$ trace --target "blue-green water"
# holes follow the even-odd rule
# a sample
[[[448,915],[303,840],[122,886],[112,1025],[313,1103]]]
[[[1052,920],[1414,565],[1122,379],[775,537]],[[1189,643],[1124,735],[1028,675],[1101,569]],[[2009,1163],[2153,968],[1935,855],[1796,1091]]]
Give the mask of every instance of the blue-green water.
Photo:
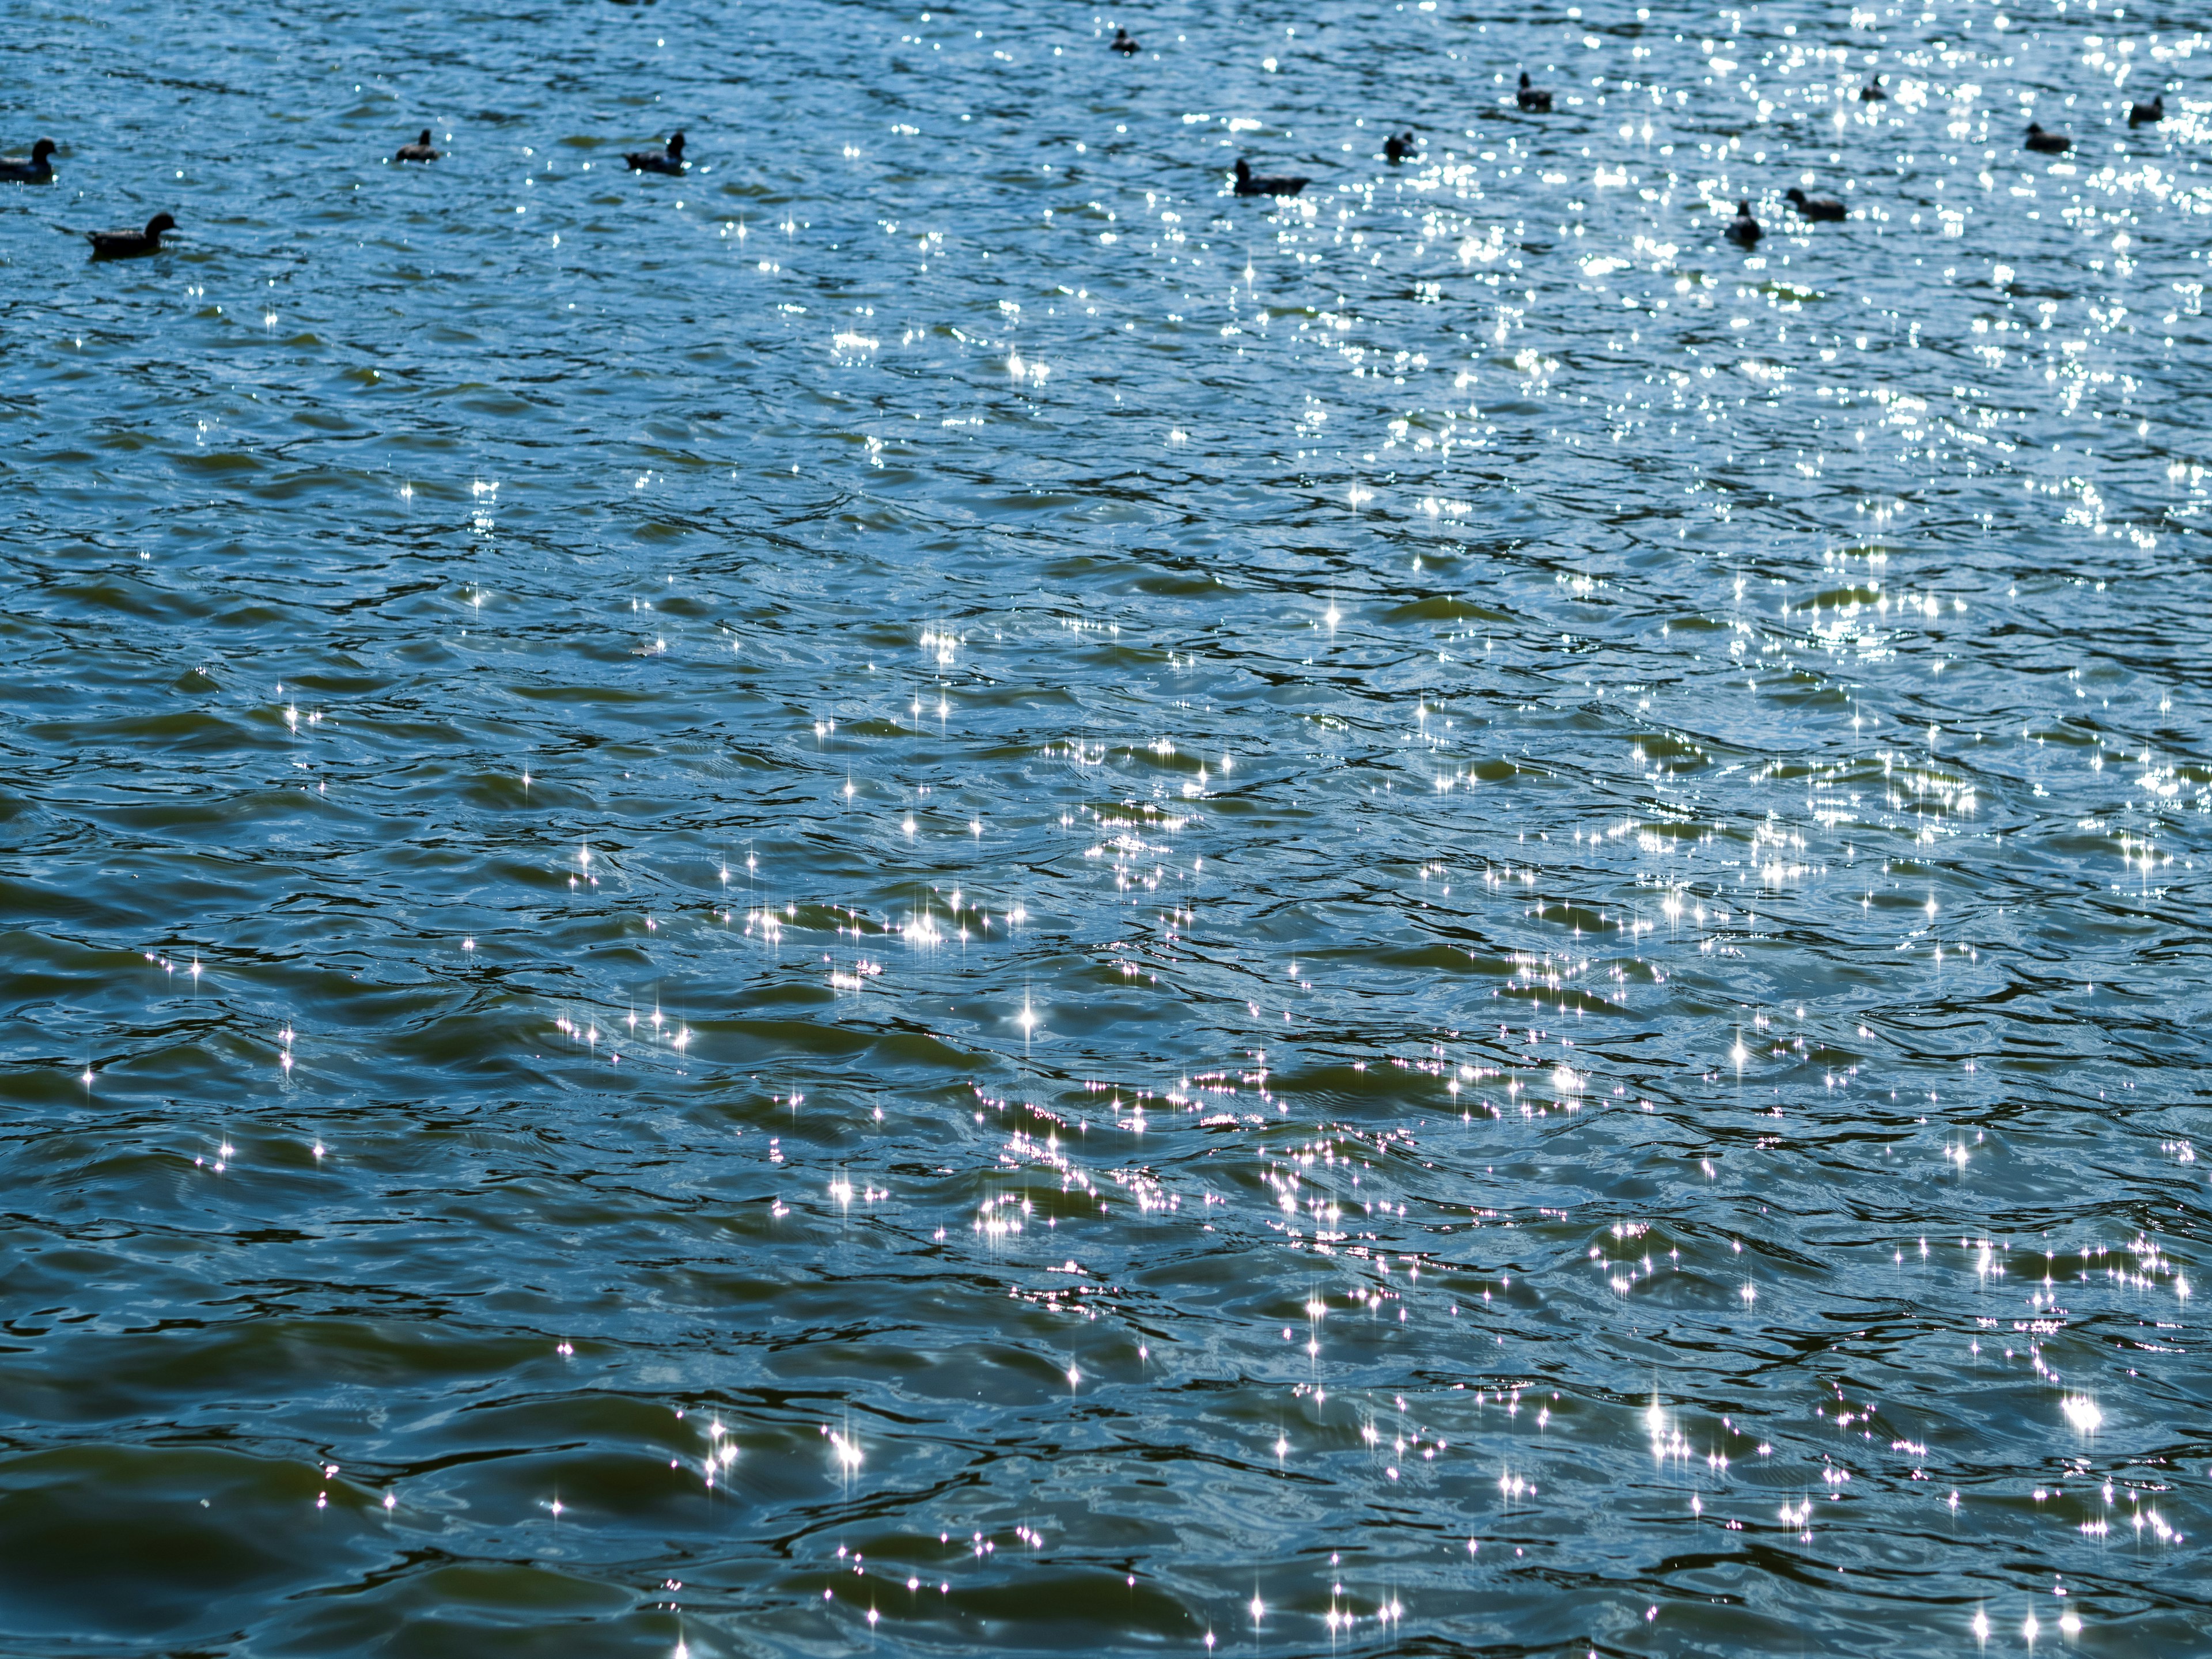
[[[2204,1651],[2212,1397],[2203,1346],[2209,829],[2205,36],[2177,14],[2099,5],[1490,13],[1441,4],[1083,9],[585,3],[420,11],[30,1],[0,42],[0,143],[59,142],[55,185],[0,187],[6,1223],[0,1262],[0,1649],[10,1654],[1950,1653]],[[167,210],[182,228],[158,258],[91,265],[77,235]],[[1315,179],[1287,204],[1227,194],[1237,156]],[[620,159],[683,128],[687,176],[633,177]],[[1845,201],[1843,224],[1795,220],[1790,185]],[[1744,197],[1769,232],[1748,256],[1719,234]],[[2021,150],[2029,118],[2074,135],[2069,157]],[[1556,94],[1548,118],[1514,107],[1522,68]],[[2167,120],[2130,130],[2127,103],[2164,88]],[[441,161],[387,159],[428,123]]]

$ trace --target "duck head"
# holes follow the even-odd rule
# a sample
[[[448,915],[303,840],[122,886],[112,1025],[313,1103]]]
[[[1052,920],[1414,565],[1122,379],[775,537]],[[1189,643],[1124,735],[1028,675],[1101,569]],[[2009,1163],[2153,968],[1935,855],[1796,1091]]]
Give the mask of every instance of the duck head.
[[[55,152],[57,146],[54,141],[46,137],[40,137],[33,146],[30,156],[31,162],[35,167],[42,164]]]
[[[684,149],[685,138],[682,131],[677,131],[669,139],[666,147],[666,152],[671,157],[680,158]]]
[[[1526,71],[1522,71],[1519,77],[1519,86],[1522,90],[1530,88],[1530,78]]]
[[[176,228],[176,222],[170,214],[166,211],[155,214],[148,222],[145,232],[148,240],[157,240],[162,234]]]
[[[2027,130],[2028,137],[2033,137],[2041,135],[2044,131],[2038,123],[2031,122]]]
[[[1249,180],[1251,174],[1248,161],[1240,157],[1235,163],[1235,174],[1240,182]]]
[[[421,132],[416,142],[420,146],[428,147],[432,142],[432,133],[430,129],[425,128]]]
[[[1741,218],[1750,216],[1747,200],[1740,200],[1737,206],[1737,217]]]
[[[1801,188],[1793,186],[1784,192],[1785,199],[1800,207],[1803,207],[1808,199]]]

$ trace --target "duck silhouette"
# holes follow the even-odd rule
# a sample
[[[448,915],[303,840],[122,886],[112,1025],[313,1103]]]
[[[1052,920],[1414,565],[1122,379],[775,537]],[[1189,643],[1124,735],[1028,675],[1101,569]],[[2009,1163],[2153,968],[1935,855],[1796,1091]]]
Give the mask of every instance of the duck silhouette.
[[[1287,175],[1261,175],[1252,173],[1246,159],[1239,158],[1235,165],[1236,183],[1235,193],[1239,196],[1297,196],[1310,181],[1307,177]]]
[[[1859,90],[1858,96],[1861,101],[1885,101],[1888,95],[1880,84],[1881,77],[1878,75],[1871,75],[1868,81]]]
[[[1747,201],[1739,201],[1735,216],[1724,233],[1728,239],[1747,250],[1754,246],[1763,234],[1762,228],[1749,211]]]
[[[1141,50],[1140,44],[1122,27],[1117,26],[1113,40],[1109,43],[1111,49],[1124,55],[1134,55]]]
[[[2073,142],[2069,137],[2042,129],[2039,125],[2031,122],[2027,128],[2024,147],[2032,151],[2050,154],[2062,154],[2070,150]]]
[[[2130,127],[2146,124],[2155,125],[2162,122],[2164,113],[2162,92],[2148,103],[2136,102],[2130,104],[2129,120]]]
[[[86,232],[92,248],[92,257],[94,260],[142,257],[162,252],[161,239],[163,233],[175,228],[175,222],[170,214],[162,211],[151,217],[143,232],[128,230]]]
[[[42,137],[35,142],[28,157],[0,157],[0,181],[23,183],[47,183],[55,176],[50,158],[57,147],[52,139]]]
[[[1785,191],[1785,198],[1792,204],[1802,217],[1811,221],[1843,221],[1848,216],[1844,204],[1834,198],[1808,198],[1802,189],[1793,187]]]
[[[431,162],[440,159],[441,152],[433,148],[431,129],[422,129],[417,141],[402,145],[398,149],[395,159],[401,162]]]
[[[1411,129],[1401,134],[1387,135],[1383,142],[1382,149],[1386,161],[1395,164],[1413,157],[1417,151],[1417,142]]]
[[[1520,76],[1516,96],[1517,106],[1526,112],[1549,112],[1553,106],[1553,93],[1549,90],[1533,87],[1527,71],[1522,71]]]
[[[686,140],[684,133],[678,130],[668,140],[664,152],[627,152],[625,158],[630,171],[680,175],[686,168],[683,155]]]

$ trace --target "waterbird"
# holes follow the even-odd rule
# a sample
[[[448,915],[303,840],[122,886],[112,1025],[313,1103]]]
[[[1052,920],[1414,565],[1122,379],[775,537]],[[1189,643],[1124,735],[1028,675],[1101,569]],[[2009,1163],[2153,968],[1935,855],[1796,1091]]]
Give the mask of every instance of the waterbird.
[[[34,143],[28,158],[13,156],[0,158],[0,181],[23,183],[45,183],[52,180],[55,173],[49,158],[58,146],[51,138],[41,137]]]
[[[1310,181],[1307,177],[1286,175],[1262,175],[1252,173],[1247,160],[1240,157],[1235,164],[1236,184],[1235,193],[1240,196],[1296,196]]]
[[[631,171],[671,174],[681,174],[685,167],[683,154],[685,143],[684,133],[678,130],[667,141],[665,152],[627,152],[625,158]]]
[[[395,159],[401,162],[430,162],[440,159],[441,152],[433,148],[431,129],[425,127],[416,142],[404,144],[398,149]]]
[[[1553,106],[1553,94],[1550,90],[1532,87],[1529,76],[1524,70],[1520,75],[1516,97],[1518,106],[1526,112],[1550,112]]]
[[[131,258],[153,254],[161,251],[161,234],[175,228],[175,222],[170,214],[162,211],[150,218],[143,232],[126,230],[87,232],[94,259]]]
[[[1878,75],[1870,75],[1867,82],[1860,88],[1858,95],[1861,101],[1882,101],[1887,100],[1888,95],[1880,84],[1881,77]]]
[[[1142,49],[1136,39],[1127,33],[1125,28],[1117,25],[1113,40],[1109,43],[1111,49],[1124,55],[1134,55]]]
[[[1739,201],[1736,216],[1724,232],[1728,239],[1748,249],[1755,245],[1763,234],[1761,227],[1751,214],[1747,201]]]
[[[1805,219],[1814,221],[1842,221],[1847,217],[1845,207],[1839,200],[1827,198],[1808,198],[1801,188],[1792,187],[1785,192],[1785,197]]]
[[[1417,143],[1413,132],[1409,129],[1401,135],[1393,134],[1386,136],[1382,148],[1387,161],[1396,164],[1412,157],[1416,154]]]
[[[2146,124],[2154,125],[2162,122],[2164,112],[2161,91],[2148,103],[2135,102],[2130,105],[2129,118],[2130,127]]]
[[[2045,130],[2038,124],[2031,122],[2027,130],[2025,146],[2027,149],[2040,153],[2062,154],[2070,150],[2072,141],[2069,137]]]

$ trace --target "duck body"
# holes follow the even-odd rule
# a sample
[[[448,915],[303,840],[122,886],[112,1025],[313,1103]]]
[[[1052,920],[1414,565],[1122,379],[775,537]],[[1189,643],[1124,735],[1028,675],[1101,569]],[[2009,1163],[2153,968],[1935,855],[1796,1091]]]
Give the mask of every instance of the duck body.
[[[92,257],[94,260],[142,257],[162,252],[161,234],[175,228],[174,219],[164,211],[151,217],[143,232],[125,230],[86,233],[92,247]]]
[[[33,145],[29,157],[0,157],[0,181],[31,184],[50,183],[55,175],[50,157],[57,147],[51,138],[40,138]]]
[[[1749,211],[1747,201],[1739,201],[1736,216],[1724,233],[1729,240],[1747,249],[1752,248],[1763,235],[1763,229]]]
[[[1859,100],[1869,102],[1887,100],[1888,95],[1880,84],[1880,76],[1870,76],[1867,83],[1861,88],[1858,94]]]
[[[1386,135],[1382,148],[1385,159],[1394,164],[1413,158],[1417,154],[1417,143],[1411,129],[1401,134]]]
[[[1843,221],[1848,216],[1844,204],[1834,198],[1807,197],[1802,189],[1793,187],[1785,192],[1785,198],[1792,204],[1802,216],[1810,221]]]
[[[1550,90],[1534,87],[1528,74],[1524,71],[1520,75],[1516,97],[1517,105],[1522,111],[1529,112],[1550,112],[1553,106],[1553,94]]]
[[[1289,175],[1263,175],[1252,173],[1246,160],[1240,158],[1235,165],[1236,181],[1235,194],[1247,197],[1267,196],[1276,197],[1296,196],[1311,181],[1307,177]]]
[[[427,163],[434,161],[440,158],[441,153],[433,147],[431,129],[424,128],[416,142],[402,145],[398,149],[395,158],[398,161]]]
[[[1123,28],[1117,26],[1113,40],[1109,43],[1111,49],[1125,56],[1134,55],[1141,50],[1139,43]]]
[[[680,175],[686,170],[683,154],[685,143],[684,134],[679,131],[672,135],[663,152],[634,152],[626,154],[625,159],[630,170],[635,172]]]
[[[2025,138],[2025,148],[2034,152],[2048,154],[2063,154],[2070,150],[2073,142],[2069,137],[2045,130],[2037,124],[2030,123]]]
[[[2162,122],[2164,112],[2161,92],[2148,103],[2136,102],[2130,105],[2129,118],[2130,127],[2146,124],[2155,125]]]

